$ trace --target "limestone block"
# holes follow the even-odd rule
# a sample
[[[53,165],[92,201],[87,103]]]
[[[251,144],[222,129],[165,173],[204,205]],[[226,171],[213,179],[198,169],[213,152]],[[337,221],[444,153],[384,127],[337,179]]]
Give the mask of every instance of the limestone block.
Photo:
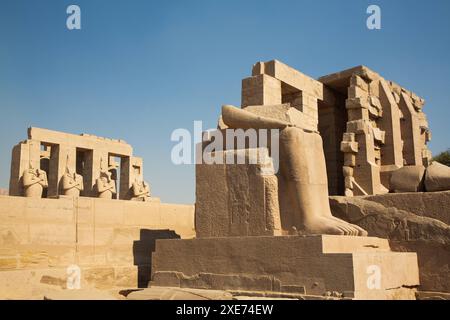
[[[161,229],[172,229],[176,225],[177,227],[176,232],[183,238],[191,238],[195,236],[194,220],[195,218],[195,209],[194,205],[187,205],[167,204],[163,203],[161,206]]]
[[[347,109],[348,122],[349,121],[353,121],[362,119],[365,120],[369,120],[369,110],[364,108],[353,108],[351,109]]]
[[[264,117],[273,118],[279,120],[285,121],[295,126],[309,130],[313,131],[317,131],[318,119],[308,115],[291,106],[288,102],[284,104],[276,105],[252,106],[247,106],[245,110],[253,113],[260,116]]]
[[[347,124],[347,130],[345,131],[352,133],[363,133],[367,134],[369,131],[371,127],[368,121],[366,120],[358,120],[354,121],[348,121]]]
[[[381,130],[385,131],[385,142],[381,149],[382,158],[381,161],[384,165],[395,165],[399,167],[403,166],[402,142],[401,139],[400,116],[400,110],[394,99],[391,91],[386,81],[382,80],[380,82],[380,101],[383,108],[383,117],[378,121],[379,127]]]
[[[131,287],[129,288],[135,287],[138,283],[138,267],[136,266],[117,266],[116,268],[115,266],[114,281],[113,286],[116,287]]]
[[[352,176],[345,176],[344,178],[345,184],[345,188],[352,189],[353,189],[353,185],[354,179]]]
[[[382,106],[380,101],[378,97],[376,96],[370,96],[370,104],[376,108],[376,109],[381,110],[382,110]]]
[[[226,291],[214,290],[191,289],[187,288],[174,288],[154,287],[138,290],[132,292],[127,296],[127,300],[232,300],[232,295]]]
[[[386,207],[393,207],[399,210],[407,211],[419,216],[433,218],[441,221],[447,224],[450,224],[450,215],[448,215],[446,210],[442,210],[442,208],[446,208],[450,203],[450,191],[445,191],[441,192],[428,192],[406,193],[393,193],[366,197],[365,199],[381,204]]]
[[[51,199],[29,198],[26,202],[26,206],[25,210],[28,222],[49,223],[57,223],[70,224],[75,223],[74,204],[72,199],[58,199],[58,201]]]
[[[22,197],[18,197],[0,196],[0,221],[5,224],[12,223],[10,224],[20,223],[24,223],[27,218],[25,209],[28,199]]]
[[[402,92],[406,92],[407,91],[398,84],[392,81],[389,81],[387,82],[389,86],[393,93],[395,93],[399,95],[401,95]]]
[[[278,202],[278,196],[276,180],[273,170],[271,159],[267,157],[267,149],[257,149],[257,159],[270,159],[270,163],[261,162],[254,164],[250,164],[250,156],[255,153],[248,150],[229,150],[218,153],[225,160],[230,155],[235,158],[238,153],[245,155],[245,164],[234,164],[220,165],[198,164],[196,168],[196,225],[197,237],[237,236],[242,235],[273,235],[281,232]],[[267,169],[267,165],[272,168],[271,174]]]
[[[354,171],[353,167],[349,166],[343,166],[343,173],[344,177],[349,176],[353,176]]]
[[[123,207],[125,201],[121,201],[108,199],[95,199],[95,219],[96,225],[112,226],[116,225],[120,225],[124,224],[124,212]]]
[[[421,166],[406,166],[395,171],[391,174],[389,186],[391,192],[399,193],[404,192],[417,192],[424,191],[424,187],[423,182],[425,171],[425,167]]]
[[[83,245],[77,245],[76,259],[77,263],[83,265],[105,265],[107,260],[106,257],[106,250],[101,247],[93,245]]]
[[[427,129],[429,127],[427,118],[426,114],[422,112],[418,112],[417,114],[419,121],[420,127],[423,128]]]
[[[414,299],[414,289],[410,289],[399,296],[400,292],[393,289],[407,286],[413,288],[419,284],[417,258],[414,253],[397,253],[389,251],[387,240],[361,237],[323,236],[295,237],[280,237],[238,237],[183,240],[158,240],[154,254],[152,273],[155,277],[159,272],[181,272],[182,277],[203,278],[202,288],[217,289],[217,285],[222,283],[227,275],[242,279],[241,283],[233,279],[234,285],[238,286],[241,291],[258,282],[264,291],[280,291],[293,286],[300,288],[307,294],[323,295],[327,291],[337,291],[345,297],[360,299],[391,299],[395,298]],[[367,286],[368,277],[367,268],[377,264],[383,276],[380,289],[369,290]],[[273,281],[267,285],[262,276],[270,276]],[[165,281],[159,281],[156,285],[163,286]],[[254,279],[253,284],[247,280],[250,276]]]
[[[374,118],[378,119],[382,117],[383,115],[383,110],[377,108],[372,105],[369,105],[368,110],[368,114],[372,117],[370,118]]]
[[[347,133],[347,132],[343,134],[343,141],[347,142],[351,142],[355,141],[355,134],[353,133]]]
[[[273,118],[279,120],[288,122],[294,124],[292,117],[290,113],[291,109],[298,112],[295,108],[291,107],[290,103],[283,103],[285,104],[271,105],[253,105],[245,107],[245,110],[253,113],[260,116],[264,117]]]
[[[358,109],[362,108],[367,109],[369,108],[368,98],[366,97],[356,97],[352,98],[348,98],[345,103],[346,109]]]
[[[133,249],[133,241],[129,244],[125,245],[114,245],[106,249],[105,250],[106,260],[106,264],[115,266],[120,265],[133,265],[135,259]]]
[[[441,221],[427,217],[426,214],[436,218],[447,219],[448,224],[448,215],[442,212],[442,208],[448,207],[450,192],[425,193],[408,193],[379,195],[362,198],[330,197],[330,203],[333,215],[346,221],[357,224],[369,231],[369,235],[388,238],[391,246],[394,250],[404,252],[417,252],[421,284],[420,290],[450,292],[450,282],[449,271],[450,254],[449,249],[450,241],[449,226]]]
[[[369,88],[369,92],[371,96],[379,97],[379,80],[375,80],[371,82],[370,81]]]
[[[119,299],[107,292],[96,289],[81,289],[77,290],[67,290],[55,291],[45,294],[43,300],[63,300],[67,301],[74,300],[91,300],[95,301],[104,300],[117,300]]]
[[[358,71],[357,74],[358,75],[364,79],[369,82],[377,80],[380,78],[380,75],[374,71],[365,66],[361,66]]]
[[[418,256],[421,285],[418,290],[425,291],[444,292],[449,293],[450,291],[449,263],[450,259],[449,244],[448,240],[445,242],[437,241],[432,239],[426,240],[407,240],[409,241],[393,239],[390,242],[393,249],[397,251],[412,252],[416,252]]]
[[[30,243],[40,244],[61,245],[70,244],[74,244],[76,237],[76,228],[75,224],[61,224],[42,223],[38,224],[30,224],[29,229]]]
[[[252,74],[255,75],[259,72],[264,72],[265,75],[268,75],[296,89],[306,93],[320,100],[324,100],[325,95],[326,95],[324,91],[328,91],[324,87],[322,83],[286,65],[279,61],[275,60],[270,60],[272,61],[264,62],[264,67],[257,67],[252,70]]]
[[[370,236],[377,236],[391,239],[406,240],[428,240],[432,239],[442,243],[447,243],[450,239],[450,235],[448,232],[448,225],[438,220],[426,217],[421,217],[409,212],[392,207],[383,205],[367,199],[373,198],[374,196],[363,198],[358,197],[352,198],[334,196],[330,198],[330,204],[333,215],[344,220],[352,223],[356,223],[368,231]]]
[[[369,86],[367,82],[362,78],[357,75],[352,75],[350,79],[350,85],[353,86],[359,87],[361,89],[367,92],[369,91]]]
[[[381,130],[378,128],[372,128],[372,132],[375,140],[383,144],[385,143],[385,132]]]
[[[126,156],[132,156],[132,147],[122,140],[110,139],[99,137],[93,135],[83,134],[79,135],[55,131],[41,128],[32,127],[28,129],[29,139],[45,142],[49,144],[59,145],[63,145],[91,150],[101,146],[105,149],[108,149],[110,153]]]
[[[350,142],[342,141],[341,144],[341,151],[345,153],[357,153],[358,151],[358,143],[356,142]]]
[[[111,288],[111,286],[114,282],[115,276],[115,272],[114,267],[110,266],[104,266],[100,267],[96,267],[88,268],[82,270],[82,275],[86,282],[94,284],[95,288],[100,289]]]
[[[299,105],[292,105],[297,108],[306,115],[315,119],[318,120],[318,101],[317,97],[311,95],[305,92],[301,92],[299,96]]]
[[[124,279],[136,279],[137,273],[137,267],[107,267],[103,266],[89,267],[85,267],[81,266],[81,289],[77,290],[67,290],[67,273],[66,266],[58,268],[44,268],[28,270],[24,270],[4,271],[0,272],[0,299],[40,299],[62,299],[66,300],[89,299],[95,300],[120,298],[118,294],[111,294],[112,289],[120,286],[134,288],[136,287],[137,283],[132,281],[124,281]]]
[[[128,201],[123,204],[124,210],[124,221],[125,225],[132,226],[157,226],[161,225],[161,203],[141,202]]]
[[[263,74],[250,77],[242,80],[242,99],[241,104],[243,108],[250,105],[272,105],[281,104],[282,102],[281,82],[273,77]]]
[[[441,191],[450,190],[450,169],[449,167],[438,162],[434,161],[431,165],[427,167],[425,175],[425,190],[429,192]]]
[[[445,292],[429,291],[418,291],[416,294],[417,301],[418,300],[450,300],[450,294]]]
[[[348,89],[348,98],[351,99],[358,98],[362,98],[367,99],[368,97],[368,92],[361,88],[357,86],[350,86]]]
[[[28,244],[29,242],[28,224],[24,222],[19,222],[12,224],[2,221],[0,225],[0,247],[6,248],[7,247],[14,247],[18,245],[24,244]]]
[[[352,153],[344,153],[344,166],[355,167],[356,165],[356,155]]]

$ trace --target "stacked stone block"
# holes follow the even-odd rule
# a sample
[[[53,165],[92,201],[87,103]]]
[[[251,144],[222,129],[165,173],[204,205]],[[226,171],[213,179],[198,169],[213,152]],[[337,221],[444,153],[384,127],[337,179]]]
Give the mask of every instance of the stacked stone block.
[[[346,129],[341,145],[341,150],[344,154],[344,165],[343,172],[345,183],[345,195],[351,195],[382,194],[388,192],[390,176],[395,171],[404,166],[415,165],[422,165],[427,166],[430,162],[431,154],[426,145],[431,138],[426,117],[422,110],[425,101],[413,93],[388,80],[364,66],[361,66],[326,76],[319,79],[325,86],[347,94],[345,103],[347,119]],[[353,134],[357,147],[357,151],[351,151],[350,144],[353,140],[349,134]],[[346,168],[348,163],[353,163],[353,155],[355,158],[353,170]],[[347,178],[351,172],[353,179]],[[332,137],[332,132],[327,134]]]

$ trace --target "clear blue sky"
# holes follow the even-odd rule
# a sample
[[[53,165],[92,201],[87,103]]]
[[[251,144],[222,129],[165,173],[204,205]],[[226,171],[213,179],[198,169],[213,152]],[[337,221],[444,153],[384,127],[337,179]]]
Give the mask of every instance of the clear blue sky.
[[[187,203],[194,202],[195,179],[193,166],[176,166],[171,164],[170,153],[174,143],[170,141],[170,134],[176,128],[192,128],[194,120],[203,120],[206,128],[215,127],[221,104],[225,103],[239,105],[241,79],[249,75],[253,64],[261,60],[279,59],[314,78],[363,63],[427,99],[426,109],[433,135],[431,150],[435,153],[449,148],[450,90],[450,1],[413,1],[409,0],[379,1],[352,0],[340,1],[286,1],[240,0],[178,1],[32,0],[0,0],[0,187],[8,188],[11,147],[26,138],[26,127],[35,126],[75,133],[89,133],[112,138],[121,138],[133,145],[135,154],[144,158],[145,178],[151,183],[154,195],[166,202]],[[366,27],[366,9],[369,4],[378,4],[382,10],[382,30],[370,32]],[[82,13],[82,30],[70,31],[66,28],[66,7],[71,4],[80,5]]]

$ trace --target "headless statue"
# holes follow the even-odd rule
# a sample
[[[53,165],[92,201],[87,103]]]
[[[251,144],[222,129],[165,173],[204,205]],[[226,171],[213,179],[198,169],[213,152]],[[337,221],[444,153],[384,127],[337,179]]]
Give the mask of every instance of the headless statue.
[[[65,173],[62,178],[62,184],[63,194],[66,196],[78,197],[80,196],[80,192],[83,191],[84,187],[83,182],[83,177],[75,172],[71,172],[69,168],[67,167]]]
[[[24,193],[25,197],[33,197],[42,198],[43,190],[48,187],[47,175],[45,171],[39,169],[35,169],[30,165],[29,169],[24,171],[23,176],[23,181]]]
[[[150,196],[150,188],[149,184],[144,181],[138,181],[137,179],[133,182],[132,187],[132,191],[133,195],[132,196],[132,200],[142,201],[146,201]]]
[[[116,185],[115,180],[111,179],[112,173],[109,171],[103,171],[100,173],[100,177],[96,180],[96,185],[98,193],[98,197],[100,198],[109,199],[113,199],[113,197],[116,193]]]
[[[358,226],[351,224],[332,216],[328,196],[328,186],[325,159],[321,136],[316,132],[306,131],[291,124],[283,121],[259,116],[233,106],[225,105],[222,109],[222,119],[227,126],[234,129],[280,129],[280,135],[280,172],[285,181],[290,202],[296,213],[294,217],[295,228],[302,234],[327,234],[340,235],[367,236],[367,232]]]

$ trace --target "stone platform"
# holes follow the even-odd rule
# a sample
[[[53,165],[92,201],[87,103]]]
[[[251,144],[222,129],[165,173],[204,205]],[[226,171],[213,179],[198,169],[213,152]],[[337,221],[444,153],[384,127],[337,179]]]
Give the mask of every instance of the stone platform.
[[[65,289],[67,276],[67,267],[74,264],[80,267],[82,288],[108,289],[118,287],[145,287],[149,280],[151,261],[151,253],[154,249],[155,239],[168,238],[191,238],[195,236],[194,221],[194,206],[162,203],[103,199],[83,197],[73,199],[65,197],[57,199],[49,199],[0,196],[0,299],[29,299],[41,296],[48,286],[58,289]]]
[[[373,238],[323,235],[319,236],[241,237],[192,239],[188,240],[156,240],[156,249],[152,257],[152,277],[151,286],[163,286],[208,289],[293,293],[309,295],[332,295],[337,297],[355,299],[415,299],[416,288],[419,284],[419,277],[416,253],[391,252],[387,239]]]

